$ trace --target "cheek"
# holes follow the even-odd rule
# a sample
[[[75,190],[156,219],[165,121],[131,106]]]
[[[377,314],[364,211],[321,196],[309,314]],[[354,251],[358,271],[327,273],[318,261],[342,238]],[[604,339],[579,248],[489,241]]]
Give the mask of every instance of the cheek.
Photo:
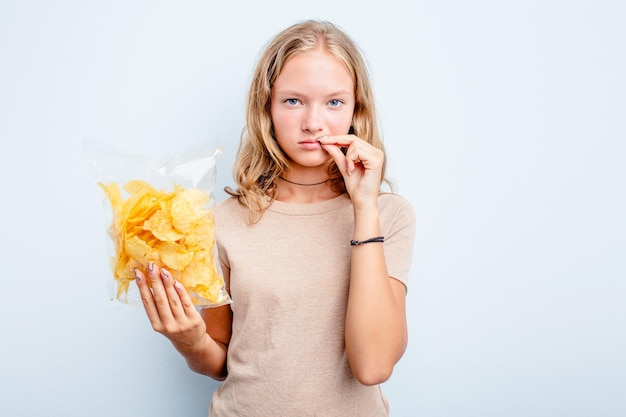
[[[274,117],[272,120],[273,125],[275,134],[277,138],[284,136],[289,136],[293,129],[294,129],[293,125],[293,121],[288,118],[281,117],[278,114],[278,117]]]
[[[348,134],[352,126],[352,114],[348,114],[334,120],[331,126],[334,134]]]
[[[354,106],[344,109],[345,111],[341,112],[341,116],[338,119],[338,127],[340,126],[342,133],[345,134],[349,132],[353,124],[354,114]]]
[[[280,112],[272,111],[270,114],[274,133],[277,135],[283,130],[284,130],[284,118],[282,117],[281,116]]]

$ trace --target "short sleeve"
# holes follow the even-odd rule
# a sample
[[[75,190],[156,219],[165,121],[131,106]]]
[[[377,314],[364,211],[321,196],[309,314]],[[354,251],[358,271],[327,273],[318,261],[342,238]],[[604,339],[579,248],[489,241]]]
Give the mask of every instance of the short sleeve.
[[[228,214],[230,211],[227,205],[233,203],[228,200],[218,203],[215,212],[215,222],[216,256],[220,272],[225,282],[226,291],[230,294],[230,262],[226,248],[223,246],[221,237],[229,222],[229,218]]]
[[[408,282],[409,274],[412,263],[413,250],[415,234],[415,214],[412,206],[405,198],[395,194],[382,194],[379,198],[379,211],[381,230],[385,238],[383,246],[385,255],[387,270],[389,276],[400,281],[408,288]]]

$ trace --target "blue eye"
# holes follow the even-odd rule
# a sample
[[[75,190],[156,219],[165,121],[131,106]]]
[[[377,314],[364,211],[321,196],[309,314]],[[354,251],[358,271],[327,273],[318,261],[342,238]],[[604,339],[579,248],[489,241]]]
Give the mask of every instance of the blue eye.
[[[337,99],[332,99],[334,100],[330,100],[329,103],[330,106],[335,107],[339,106],[341,103],[341,101]]]
[[[285,102],[290,105],[294,106],[298,104],[298,99],[297,99],[289,98],[291,99],[286,99]]]

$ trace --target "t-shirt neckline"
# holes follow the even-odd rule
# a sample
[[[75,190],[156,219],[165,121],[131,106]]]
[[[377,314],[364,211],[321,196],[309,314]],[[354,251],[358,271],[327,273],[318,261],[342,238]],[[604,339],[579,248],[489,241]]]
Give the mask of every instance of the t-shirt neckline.
[[[331,211],[336,210],[349,204],[350,200],[347,193],[343,193],[338,196],[331,199],[312,203],[290,203],[274,200],[267,209],[268,211],[285,214],[298,215],[308,215],[325,213]]]

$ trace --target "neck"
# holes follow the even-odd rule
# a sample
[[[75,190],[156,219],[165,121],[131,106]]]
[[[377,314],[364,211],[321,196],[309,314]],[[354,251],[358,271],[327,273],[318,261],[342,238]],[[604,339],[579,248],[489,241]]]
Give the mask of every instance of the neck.
[[[274,197],[276,200],[289,203],[311,203],[324,201],[335,197],[339,194],[331,189],[329,184],[330,179],[322,181],[310,183],[299,183],[279,177],[280,181],[278,182]]]

